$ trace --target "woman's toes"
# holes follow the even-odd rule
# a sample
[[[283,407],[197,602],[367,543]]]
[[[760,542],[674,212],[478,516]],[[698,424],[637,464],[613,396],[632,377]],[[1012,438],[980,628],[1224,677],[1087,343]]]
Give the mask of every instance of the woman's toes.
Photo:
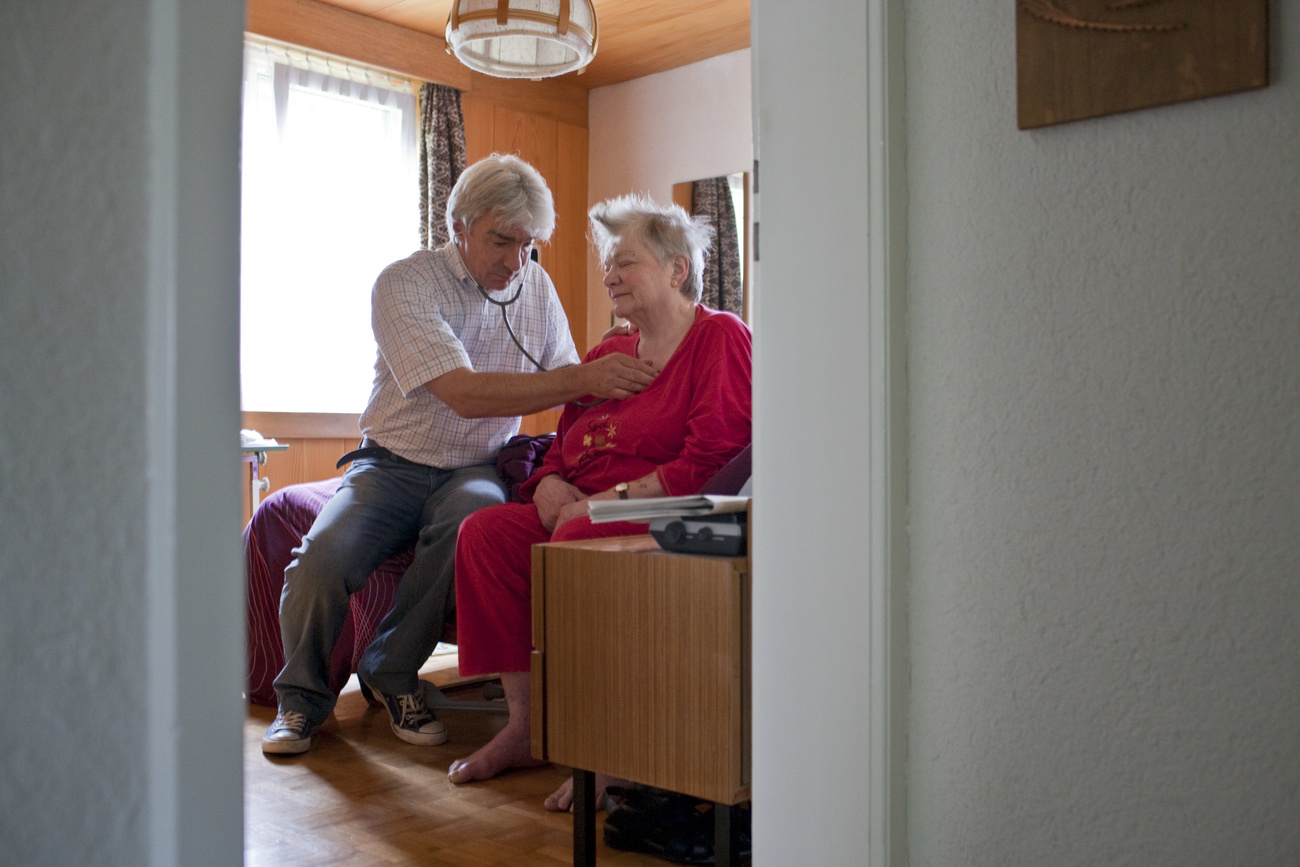
[[[565,812],[569,811],[572,805],[572,779],[570,778],[563,783],[558,789],[545,799],[544,805],[547,810],[555,812]]]
[[[473,772],[473,767],[467,759],[455,759],[449,767],[448,776],[449,781],[454,784],[461,784],[475,781],[476,777]]]

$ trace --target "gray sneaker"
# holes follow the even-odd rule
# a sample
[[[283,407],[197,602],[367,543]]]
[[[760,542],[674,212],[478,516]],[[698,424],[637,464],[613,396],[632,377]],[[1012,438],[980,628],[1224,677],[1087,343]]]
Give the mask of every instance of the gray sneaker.
[[[275,719],[262,738],[262,752],[270,754],[291,755],[305,753],[310,747],[314,727],[310,726],[305,716],[293,711],[280,710]]]
[[[448,736],[445,727],[428,708],[421,692],[399,695],[388,695],[370,686],[371,693],[388,709],[392,731],[402,740],[415,745],[434,746],[446,743]]]

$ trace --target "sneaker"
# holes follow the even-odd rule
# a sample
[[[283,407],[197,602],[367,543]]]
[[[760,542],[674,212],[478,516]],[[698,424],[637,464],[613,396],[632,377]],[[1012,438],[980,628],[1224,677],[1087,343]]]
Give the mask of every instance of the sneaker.
[[[370,686],[371,693],[388,709],[392,731],[402,740],[415,745],[434,746],[446,743],[448,736],[445,727],[428,708],[421,692],[398,695],[388,695]]]
[[[280,710],[275,719],[262,738],[262,752],[270,754],[302,754],[310,748],[314,727],[309,724],[305,716],[294,711]]]

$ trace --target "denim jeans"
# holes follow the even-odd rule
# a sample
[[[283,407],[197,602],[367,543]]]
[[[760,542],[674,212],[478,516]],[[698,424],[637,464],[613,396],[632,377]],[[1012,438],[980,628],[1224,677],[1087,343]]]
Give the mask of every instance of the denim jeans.
[[[280,608],[280,622],[286,665],[274,682],[280,709],[300,712],[315,726],[326,720],[338,698],[328,687],[329,659],[349,610],[349,597],[362,588],[380,562],[416,541],[414,559],[398,585],[394,604],[359,662],[359,674],[370,686],[389,694],[411,693],[416,690],[418,668],[426,661],[442,635],[446,617],[454,610],[454,559],[458,527],[465,517],[478,509],[505,502],[508,491],[492,463],[447,471],[380,458],[356,460],[347,472],[335,496],[322,508],[286,570]]]

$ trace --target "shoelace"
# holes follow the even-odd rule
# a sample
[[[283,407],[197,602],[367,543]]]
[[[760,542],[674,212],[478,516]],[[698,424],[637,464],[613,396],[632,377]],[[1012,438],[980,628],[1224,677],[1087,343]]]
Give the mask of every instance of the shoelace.
[[[277,728],[289,730],[300,735],[305,731],[307,725],[307,721],[304,715],[300,713],[291,711],[282,711],[278,714],[277,721],[278,723]]]
[[[402,714],[403,725],[418,728],[430,721],[430,715],[422,700],[416,694],[406,694],[398,696],[398,698]]]

